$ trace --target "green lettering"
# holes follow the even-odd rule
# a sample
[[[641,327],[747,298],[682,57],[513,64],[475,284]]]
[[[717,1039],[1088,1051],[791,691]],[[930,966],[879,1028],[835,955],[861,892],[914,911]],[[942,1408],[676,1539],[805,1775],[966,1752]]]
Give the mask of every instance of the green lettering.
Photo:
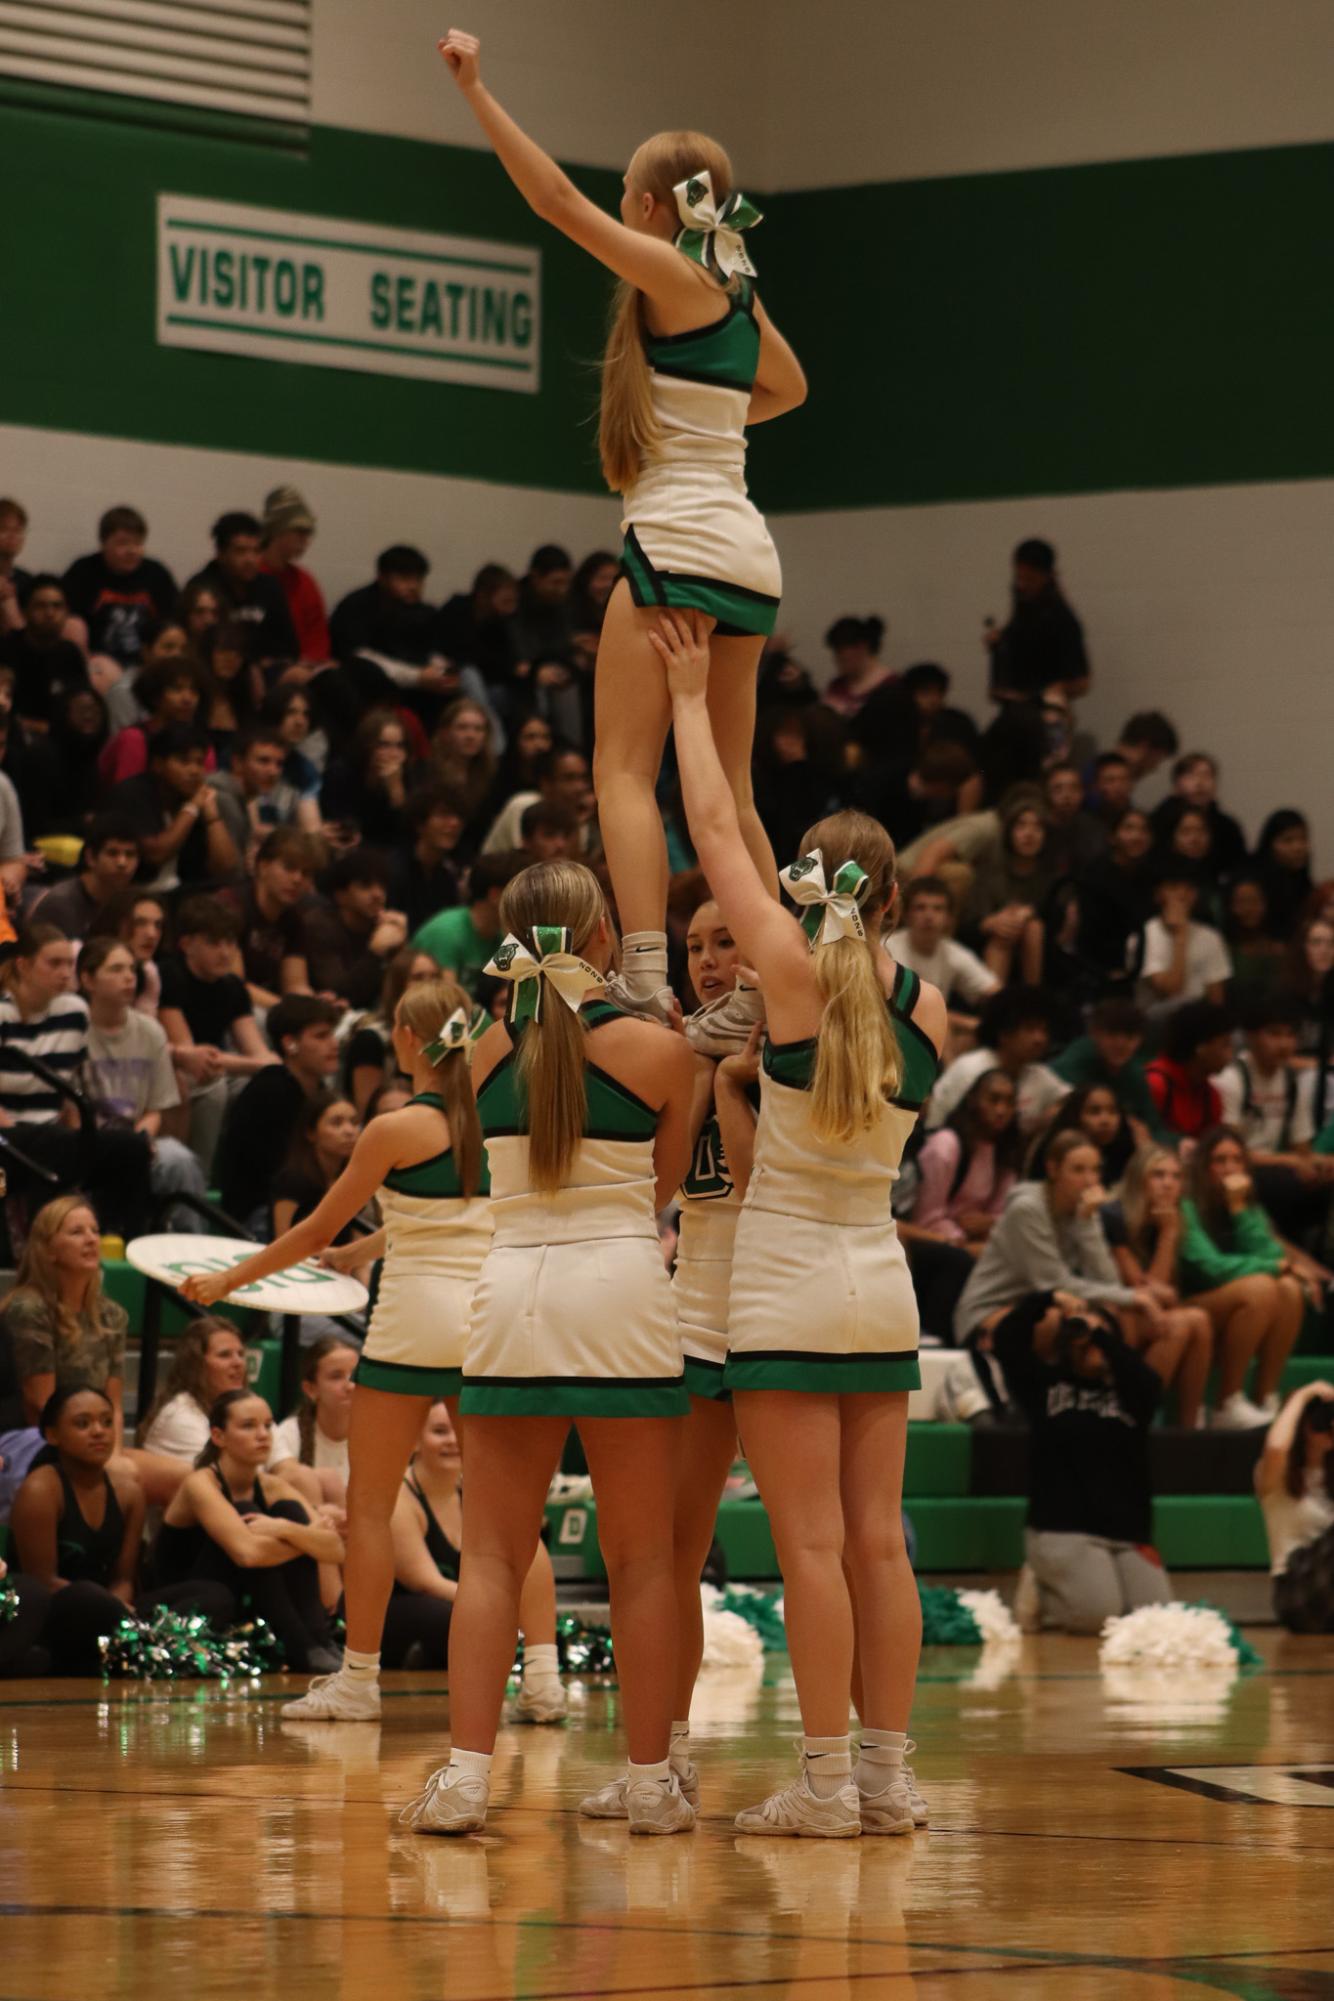
[[[324,298],[324,270],[322,266],[313,264],[303,264],[301,273],[302,283],[301,313],[302,319],[313,318],[322,321],[325,313]],[[374,293],[374,280],[371,288]]]
[[[526,347],[531,342],[533,327],[533,300],[527,292],[520,291],[513,294],[511,304],[511,338],[515,347]]]
[[[450,321],[448,331],[450,338],[457,338],[459,331],[460,305],[464,295],[464,286],[457,282],[450,282],[443,289],[450,302]]]
[[[275,267],[274,278],[274,302],[279,315],[290,316],[295,312],[297,294],[297,274],[295,265],[288,259],[280,259]]]
[[[482,293],[482,319],[481,336],[483,341],[504,344],[506,339],[506,330],[508,294],[488,286]]]
[[[179,303],[186,301],[190,294],[196,255],[195,246],[183,246],[173,242],[169,246],[169,254],[175,300]]]
[[[266,280],[273,261],[266,255],[255,254],[251,260],[256,280],[256,310],[262,312],[266,310]]]
[[[219,248],[214,257],[214,303],[220,307],[227,308],[233,306],[235,294],[235,261],[233,251]]]
[[[422,296],[419,331],[424,334],[430,332],[441,333],[443,329],[440,289],[437,282],[431,281],[426,283]]]
[[[413,330],[413,317],[415,305],[416,281],[409,275],[400,275],[395,282],[394,290],[395,298],[395,325],[397,330],[409,332]]]
[[[373,326],[380,329],[386,328],[390,325],[391,315],[388,274],[384,272],[374,272],[371,281],[371,321]]]

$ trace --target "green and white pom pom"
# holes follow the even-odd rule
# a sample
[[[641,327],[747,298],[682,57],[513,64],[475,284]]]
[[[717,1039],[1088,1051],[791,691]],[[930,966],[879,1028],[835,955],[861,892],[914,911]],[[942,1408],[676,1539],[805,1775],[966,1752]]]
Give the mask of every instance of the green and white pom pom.
[[[1261,1665],[1261,1658],[1231,1622],[1215,1606],[1175,1602],[1145,1606],[1105,1622],[1099,1653],[1100,1666],[1105,1669],[1131,1667],[1153,1669],[1252,1668]]]

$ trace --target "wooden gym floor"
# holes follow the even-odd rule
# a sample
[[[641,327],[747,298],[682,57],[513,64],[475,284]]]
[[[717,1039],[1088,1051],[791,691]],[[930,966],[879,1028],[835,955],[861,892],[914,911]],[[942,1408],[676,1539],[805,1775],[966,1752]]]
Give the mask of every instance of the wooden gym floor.
[[[1044,1637],[1000,1662],[939,1650],[925,1660],[915,1720],[918,1774],[934,1813],[929,1835],[832,1843],[735,1838],[730,1816],[791,1768],[798,1713],[783,1662],[770,1662],[765,1684],[719,1676],[703,1683],[695,1729],[705,1814],[693,1836],[631,1841],[622,1827],[579,1820],[576,1799],[618,1766],[615,1690],[588,1686],[565,1729],[504,1732],[490,1829],[482,1839],[426,1840],[398,1830],[394,1812],[444,1754],[448,1707],[437,1676],[390,1676],[381,1725],[282,1726],[277,1713],[291,1686],[5,1684],[0,1703],[0,2001],[138,2001],[243,1996],[249,2001],[507,2001],[510,1996],[849,1997],[1128,2001],[1217,1993],[1257,2000],[1334,1995],[1334,1641],[1262,1636],[1267,1671],[1232,1683],[1099,1679],[1093,1643]]]

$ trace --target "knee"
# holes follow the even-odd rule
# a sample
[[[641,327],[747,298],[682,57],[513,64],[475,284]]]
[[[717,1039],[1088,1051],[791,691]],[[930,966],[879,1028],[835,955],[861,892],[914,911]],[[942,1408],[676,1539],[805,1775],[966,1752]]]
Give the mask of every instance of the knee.
[[[1290,1274],[1283,1274],[1274,1281],[1278,1303],[1281,1309],[1300,1316],[1304,1311],[1305,1300],[1300,1282]]]
[[[1210,1352],[1213,1344],[1213,1325],[1207,1313],[1202,1309],[1193,1308],[1187,1310],[1187,1318],[1189,1326],[1189,1339],[1192,1345]]]
[[[1272,1311],[1277,1303],[1279,1295],[1279,1281],[1270,1275],[1256,1273],[1237,1281],[1237,1303],[1242,1306]]]
[[[876,1523],[849,1527],[845,1534],[843,1549],[843,1566],[855,1578],[875,1568],[907,1559],[907,1551],[901,1515],[895,1513]]]

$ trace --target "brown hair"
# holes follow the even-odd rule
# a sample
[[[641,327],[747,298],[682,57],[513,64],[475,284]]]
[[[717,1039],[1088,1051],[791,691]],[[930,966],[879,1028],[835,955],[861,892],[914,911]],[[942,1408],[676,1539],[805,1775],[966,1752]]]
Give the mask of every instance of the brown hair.
[[[815,946],[811,960],[824,1007],[812,1089],[812,1127],[817,1137],[827,1142],[847,1142],[876,1125],[887,1097],[893,1097],[902,1079],[902,1056],[877,968],[881,920],[895,896],[895,848],[882,825],[859,811],[841,811],[810,827],[800,844],[804,855],[820,849],[828,883],[845,862],[854,861],[868,877],[859,901],[863,913],[871,917],[866,940],[842,937]]]
[[[210,1435],[214,1429],[226,1430],[231,1411],[242,1401],[254,1399],[266,1404],[266,1400],[253,1388],[248,1386],[222,1393],[212,1404],[208,1412]],[[210,1436],[209,1440],[197,1456],[194,1463],[197,1468],[204,1468],[216,1464],[221,1456],[221,1449]]]
[[[584,1086],[585,1033],[578,1017],[557,995],[547,994],[539,1021],[530,1022],[518,1045],[517,1070],[529,1143],[529,1165],[534,1188],[545,1193],[556,1192],[563,1184],[582,1139],[586,1106]],[[503,928],[536,953],[535,926],[559,925],[569,929],[572,951],[582,953],[607,911],[602,890],[591,870],[568,859],[531,865],[512,879],[501,896],[499,913]]]
[[[444,1052],[435,1065],[437,1084],[449,1128],[450,1146],[462,1191],[471,1198],[480,1188],[483,1158],[482,1132],[471,1077],[471,1044],[466,1040],[461,1046]],[[408,985],[397,1003],[395,1023],[407,1026],[427,1044],[439,1036],[450,1017],[460,1008],[471,1018],[472,1001],[452,973],[442,972],[436,980],[421,980]]]
[[[651,397],[651,379],[644,346],[646,330],[643,293],[623,280],[616,288],[602,367],[599,450],[604,479],[611,490],[623,494],[635,481],[660,435]],[[732,190],[733,178],[729,156],[716,141],[694,130],[660,132],[640,145],[629,165],[627,180],[634,195],[648,194],[675,214],[675,186],[700,172],[709,171],[716,200],[721,203]]]
[[[140,1418],[136,1430],[136,1441],[141,1447],[162,1409],[177,1396],[188,1395],[206,1416],[210,1413],[210,1405],[207,1396],[206,1361],[209,1348],[215,1335],[222,1333],[233,1335],[245,1345],[239,1328],[230,1320],[218,1315],[204,1315],[191,1321],[175,1342],[169,1374],[146,1413]]]
[[[357,1354],[356,1344],[350,1339],[334,1333],[319,1337],[303,1351],[301,1374],[302,1392],[296,1408],[299,1442],[298,1463],[313,1467],[317,1428],[315,1392],[320,1365],[329,1355],[342,1351]]]
[[[440,715],[432,738],[431,757],[437,776],[460,796],[465,821],[477,815],[488,799],[496,778],[497,762],[494,747],[494,728],[491,717],[483,705],[470,696],[463,696],[450,703]],[[459,757],[445,744],[447,733],[458,716],[465,711],[473,711],[483,719],[486,727],[486,737],[482,750],[468,761]]]
[[[19,963],[23,961],[33,961],[48,945],[69,943],[67,935],[53,924],[41,920],[26,923],[19,929],[12,955],[0,970],[0,984],[12,992],[17,987]]]

